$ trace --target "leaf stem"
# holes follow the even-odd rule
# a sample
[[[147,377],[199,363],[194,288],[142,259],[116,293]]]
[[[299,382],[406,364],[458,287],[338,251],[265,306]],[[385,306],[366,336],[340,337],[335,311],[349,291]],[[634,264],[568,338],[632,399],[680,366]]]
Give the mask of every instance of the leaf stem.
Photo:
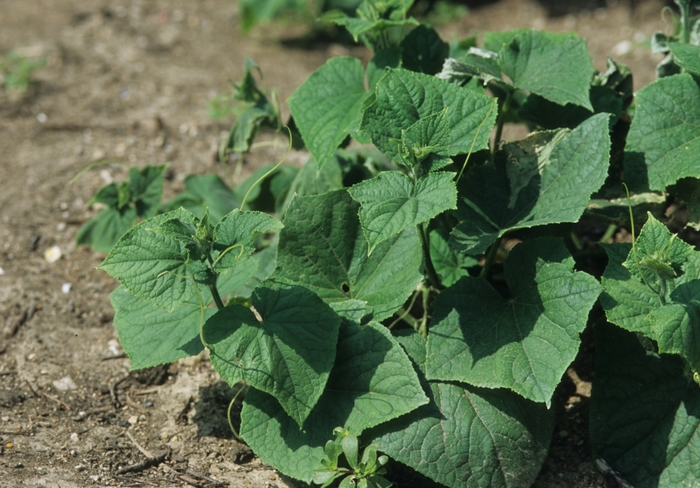
[[[225,306],[215,284],[211,284],[210,286],[209,284],[209,289],[216,305],[219,310],[223,309]]]
[[[497,126],[492,149],[491,158],[492,162],[496,151],[501,141],[503,127],[505,123],[505,116],[510,104],[513,94],[513,90],[507,88],[507,94],[505,100],[500,104],[498,117],[497,118]]]
[[[482,278],[487,278],[490,272],[490,270],[500,247],[501,239],[499,239],[493,243],[486,254],[484,264],[481,271],[479,276]]]
[[[418,224],[417,228],[422,248],[423,248],[425,269],[427,277],[431,285],[439,290],[443,288],[440,278],[436,271],[430,254],[429,239],[423,224]]]
[[[421,320],[420,325],[417,331],[423,338],[427,338],[428,334],[428,303],[430,291],[429,287],[424,287],[422,291],[423,299],[423,316]]]
[[[690,44],[690,36],[692,28],[691,25],[691,6],[692,0],[675,0],[675,2],[679,7],[681,12],[680,19],[680,39],[682,43],[686,44]]]

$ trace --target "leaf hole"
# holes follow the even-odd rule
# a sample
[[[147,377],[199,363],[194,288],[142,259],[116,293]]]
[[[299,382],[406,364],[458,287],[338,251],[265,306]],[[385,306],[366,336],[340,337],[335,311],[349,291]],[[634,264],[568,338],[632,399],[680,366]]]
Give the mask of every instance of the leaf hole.
[[[348,293],[350,290],[350,288],[348,284],[347,283],[343,283],[341,286],[341,288],[344,293]]]

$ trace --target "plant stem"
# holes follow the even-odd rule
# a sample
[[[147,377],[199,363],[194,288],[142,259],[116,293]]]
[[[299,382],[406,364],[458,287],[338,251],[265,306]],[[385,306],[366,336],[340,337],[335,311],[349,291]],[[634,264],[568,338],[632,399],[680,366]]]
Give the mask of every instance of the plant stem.
[[[607,243],[614,235],[618,227],[614,224],[610,224],[607,229],[603,236],[601,238],[599,242],[602,243]]]
[[[501,240],[499,239],[493,243],[485,257],[485,261],[479,276],[482,278],[487,278],[490,272],[491,267],[495,258],[500,247]]]
[[[209,285],[209,288],[212,296],[217,307],[217,309],[221,310],[225,307],[221,297],[215,284],[211,284],[213,285]]]
[[[417,331],[423,338],[427,338],[428,332],[428,303],[430,291],[429,287],[424,287],[422,291],[423,304],[423,316]]]
[[[492,162],[501,140],[503,127],[505,122],[505,115],[509,107],[512,98],[513,90],[507,88],[507,93],[506,98],[500,106],[498,115],[497,120],[497,126],[491,156]]]
[[[690,34],[692,29],[691,24],[691,6],[692,0],[674,0],[679,7],[681,12],[680,21],[680,26],[681,30],[679,36],[682,43],[687,44],[690,42]]]
[[[432,286],[439,290],[443,288],[439,276],[436,271],[430,255],[429,239],[427,235],[423,224],[418,224],[417,228],[422,248],[423,248],[426,274]]]

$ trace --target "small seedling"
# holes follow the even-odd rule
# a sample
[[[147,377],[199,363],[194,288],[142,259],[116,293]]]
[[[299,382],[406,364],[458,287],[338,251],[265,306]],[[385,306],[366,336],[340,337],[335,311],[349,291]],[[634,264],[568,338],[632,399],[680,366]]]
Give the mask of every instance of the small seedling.
[[[44,66],[46,62],[45,58],[41,57],[35,58],[28,58],[14,51],[12,51],[0,57],[0,84],[4,84],[5,91],[11,91],[26,92],[29,87],[33,71]]]
[[[330,486],[334,481],[342,478],[338,488],[388,488],[393,485],[381,476],[387,472],[382,467],[389,461],[386,455],[377,456],[378,447],[374,444],[365,447],[361,458],[358,463],[359,443],[358,438],[342,427],[336,427],[333,432],[337,439],[327,442],[324,449],[326,456],[321,462],[323,468],[315,471],[313,480],[314,484],[319,484],[323,488]],[[340,459],[342,453],[345,458],[348,466],[342,466]]]

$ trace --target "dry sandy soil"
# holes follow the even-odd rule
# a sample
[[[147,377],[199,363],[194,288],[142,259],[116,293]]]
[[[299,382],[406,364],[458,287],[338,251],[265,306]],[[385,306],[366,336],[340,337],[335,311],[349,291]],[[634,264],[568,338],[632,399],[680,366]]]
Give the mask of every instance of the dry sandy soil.
[[[170,163],[165,196],[181,191],[186,174],[217,172],[228,182],[280,157],[284,148],[263,148],[246,157],[241,175],[216,162],[216,148],[229,123],[208,120],[205,105],[214,94],[228,90],[228,79],[239,80],[245,58],[253,58],[262,68],[265,86],[276,88],[282,101],[331,55],[352,54],[367,58],[364,49],[320,42],[283,42],[305,33],[305,26],[277,25],[258,29],[246,37],[241,34],[236,0],[0,0],[0,54],[13,50],[46,57],[47,64],[33,75],[35,82],[24,96],[0,91],[0,465],[0,485],[8,487],[177,486],[283,487],[297,485],[257,460],[247,447],[232,438],[224,413],[234,391],[219,380],[204,356],[159,369],[129,374],[130,361],[121,354],[108,296],[117,283],[96,267],[104,256],[74,244],[77,229],[97,211],[85,204],[110,179],[122,181],[129,165]],[[659,1],[618,2],[558,2],[505,0],[472,7],[469,15],[438,27],[444,39],[491,30],[530,27],[577,32],[587,39],[597,68],[603,69],[607,54],[633,67],[637,89],[651,81],[656,60],[645,44],[654,30],[663,29]],[[586,436],[591,373],[589,347],[585,347],[557,393],[558,420],[551,452],[535,487],[603,487],[606,481],[594,470]],[[168,455],[160,465],[131,472],[127,469],[147,459],[143,451]],[[118,162],[93,168],[71,185],[68,181],[88,165],[99,160]],[[403,474],[396,486],[428,486],[425,481]],[[58,245],[63,257],[51,264],[45,258],[46,250]],[[305,153],[294,153],[291,162],[303,162]],[[559,10],[547,11],[548,2]]]

